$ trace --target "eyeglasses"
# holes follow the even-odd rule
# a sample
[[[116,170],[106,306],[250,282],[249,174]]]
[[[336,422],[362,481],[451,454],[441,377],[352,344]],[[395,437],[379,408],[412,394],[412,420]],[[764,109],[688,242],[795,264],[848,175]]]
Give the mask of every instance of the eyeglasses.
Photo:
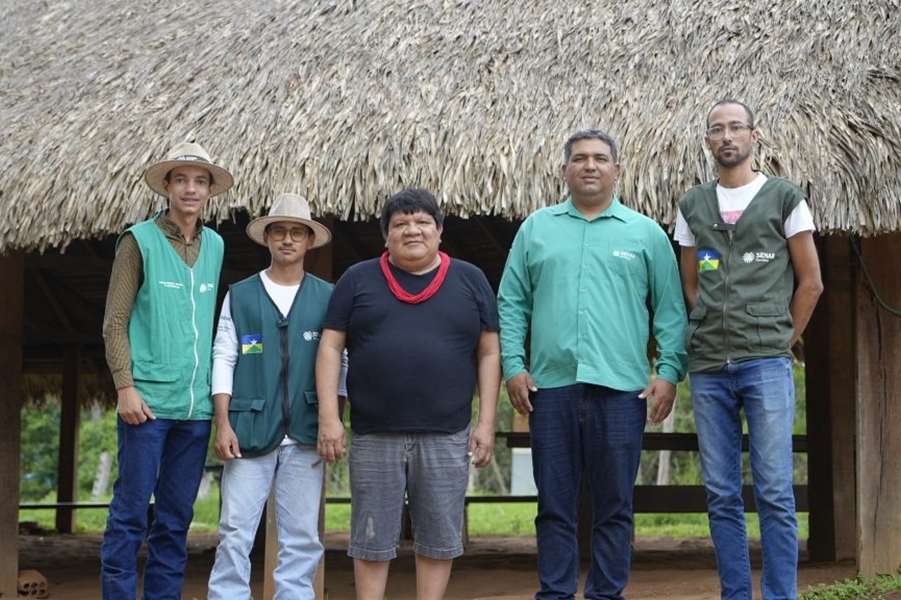
[[[304,240],[309,235],[310,231],[304,227],[294,227],[289,230],[284,227],[278,226],[266,228],[272,239],[276,241],[283,241],[290,230],[290,236],[293,241],[299,242]]]
[[[717,125],[707,129],[706,134],[709,139],[716,140],[722,139],[724,137],[727,130],[734,136],[741,136],[751,131],[753,128],[747,124],[736,122],[725,126]]]

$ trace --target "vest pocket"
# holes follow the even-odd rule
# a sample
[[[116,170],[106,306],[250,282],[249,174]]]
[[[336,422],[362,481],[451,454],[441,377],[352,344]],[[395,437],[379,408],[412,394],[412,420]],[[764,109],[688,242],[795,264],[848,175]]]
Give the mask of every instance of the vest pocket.
[[[786,330],[791,336],[791,320],[787,305],[780,303],[753,303],[747,305],[746,312],[751,318],[751,328],[756,327],[756,334],[749,332],[749,342],[753,351],[780,350],[787,346],[788,339],[784,339]]]
[[[153,382],[174,382],[184,375],[185,369],[185,365],[181,364],[163,363],[157,361],[143,360],[139,359],[133,359],[132,371],[134,380]]]
[[[691,343],[699,327],[707,315],[707,307],[698,303],[690,313],[688,327],[686,331],[685,342],[685,346],[686,350],[691,348]]]
[[[229,420],[237,438],[242,451],[248,450],[256,451],[265,440],[260,440],[261,432],[257,431],[255,423],[265,404],[265,400],[261,398],[246,398],[232,397],[229,404]]]
[[[305,399],[307,405],[318,405],[318,396],[316,390],[308,390],[304,391],[304,395]]]

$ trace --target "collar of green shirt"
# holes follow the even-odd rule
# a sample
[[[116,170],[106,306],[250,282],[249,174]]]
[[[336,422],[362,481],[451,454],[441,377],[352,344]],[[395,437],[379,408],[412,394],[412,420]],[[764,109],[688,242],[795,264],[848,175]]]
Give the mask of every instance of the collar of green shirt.
[[[595,218],[608,218],[612,217],[624,222],[628,222],[630,215],[630,211],[619,201],[618,196],[614,194],[611,204],[599,215]],[[587,220],[584,214],[579,211],[573,203],[571,195],[565,200],[567,201],[551,207],[551,212],[556,215],[567,215],[584,220]]]

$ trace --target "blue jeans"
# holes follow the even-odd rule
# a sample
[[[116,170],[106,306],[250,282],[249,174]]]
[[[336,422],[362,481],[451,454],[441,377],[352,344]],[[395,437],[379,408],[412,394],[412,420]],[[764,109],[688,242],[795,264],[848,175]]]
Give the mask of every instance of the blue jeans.
[[[726,365],[716,373],[691,373],[692,402],[699,442],[703,477],[706,488],[711,533],[716,551],[722,599],[752,599],[751,571],[742,497],[742,463],[741,459],[742,409],[747,423],[754,495],[760,522],[763,562],[761,590],[763,600],[794,599],[797,595],[798,534],[793,489],[792,434],[795,402],[791,360],[787,358],[754,360]]]
[[[143,600],[179,599],[181,594],[187,557],[186,536],[193,517],[193,506],[203,474],[211,425],[210,421],[149,420],[140,425],[129,425],[120,418],[118,422],[118,473],[101,549],[101,587],[104,600],[134,600],[137,595],[137,555],[143,541],[147,536],[148,554],[144,571]],[[147,513],[152,494],[155,500],[153,522],[148,534]]]
[[[536,525],[540,590],[535,596],[536,600],[574,598],[577,590],[580,567],[577,532],[578,511],[583,473],[587,482],[592,504],[591,564],[585,585],[585,599],[620,599],[628,580],[631,559],[632,511],[633,489],[638,470],[647,409],[646,400],[637,398],[640,391],[623,392],[589,384],[576,384],[571,386],[539,389],[531,398],[530,430],[534,476],[538,491],[538,511]]]
[[[234,459],[224,463],[221,486],[222,505],[219,526],[219,543],[209,583],[209,600],[249,599],[251,595],[250,582],[251,565],[249,557],[263,510],[274,481],[277,526],[279,547],[277,565],[273,573],[276,600],[312,600],[315,596],[313,582],[323,550],[318,533],[319,510],[323,481],[324,468],[313,445],[287,444],[262,457]]]

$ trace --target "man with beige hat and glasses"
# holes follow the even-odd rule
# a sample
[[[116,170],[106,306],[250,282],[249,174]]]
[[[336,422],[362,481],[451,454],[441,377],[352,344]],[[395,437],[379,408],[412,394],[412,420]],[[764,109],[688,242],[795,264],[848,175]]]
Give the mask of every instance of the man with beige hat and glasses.
[[[203,473],[211,427],[212,405],[209,382],[213,325],[224,246],[221,236],[202,225],[201,216],[208,199],[225,192],[234,184],[230,172],[212,162],[208,153],[197,143],[181,143],[171,149],[166,159],[150,166],[144,177],[150,188],[168,199],[168,207],[125,231],[119,238],[108,291],[103,328],[107,359],[118,393],[118,472],[101,549],[101,587],[104,600],[132,599],[141,594],[144,600],[180,598],[187,558],[186,534],[193,517],[193,506]],[[143,581],[143,595],[138,592],[137,554],[146,536],[148,549]],[[148,506],[152,495],[155,500],[153,521],[148,532]]]
[[[302,600],[315,598],[313,582],[323,549],[317,531],[324,467],[317,453],[318,421],[315,363],[324,318],[334,286],[304,271],[304,259],[308,250],[326,245],[332,236],[326,227],[312,220],[306,199],[292,193],[278,195],[268,216],[256,218],[247,225],[247,234],[253,241],[270,249],[270,267],[230,287],[221,311],[213,352],[212,390],[215,407],[215,453],[224,462],[221,487],[220,539],[209,583],[209,600],[227,600],[250,597],[250,553],[263,509],[274,484],[279,547],[277,565],[273,573],[276,600]]]

